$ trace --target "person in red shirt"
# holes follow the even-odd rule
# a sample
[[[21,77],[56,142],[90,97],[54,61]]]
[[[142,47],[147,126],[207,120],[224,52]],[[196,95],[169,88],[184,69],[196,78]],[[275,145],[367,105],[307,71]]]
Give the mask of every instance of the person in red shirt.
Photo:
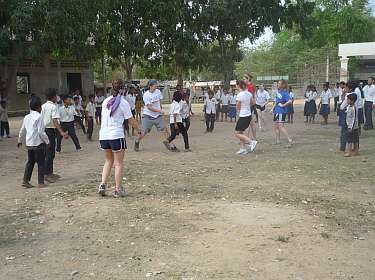
[[[247,90],[252,94],[253,98],[253,100],[256,100],[256,92],[254,84],[251,83],[251,81],[253,77],[251,74],[247,73],[245,73],[244,78],[243,78],[247,86]],[[254,122],[254,119],[251,120],[249,131],[249,137],[252,136],[251,138],[255,140],[256,142],[256,126]],[[256,116],[256,120],[258,121],[258,117],[255,101],[253,105],[252,103],[251,110],[252,114]]]

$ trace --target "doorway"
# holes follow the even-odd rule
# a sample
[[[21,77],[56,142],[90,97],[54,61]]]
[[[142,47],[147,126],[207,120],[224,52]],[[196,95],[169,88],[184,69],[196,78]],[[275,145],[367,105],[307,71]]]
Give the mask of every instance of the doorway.
[[[70,92],[71,92],[76,89],[80,89],[79,90],[82,95],[82,82],[81,73],[67,73],[67,87],[69,91]]]

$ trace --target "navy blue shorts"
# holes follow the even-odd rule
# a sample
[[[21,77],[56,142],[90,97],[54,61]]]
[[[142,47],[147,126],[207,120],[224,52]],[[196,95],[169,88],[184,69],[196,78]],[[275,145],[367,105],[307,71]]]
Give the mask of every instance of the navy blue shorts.
[[[118,138],[120,139],[110,140],[100,140],[100,145],[101,149],[106,150],[111,150],[114,152],[118,152],[127,149],[126,140],[123,138]]]

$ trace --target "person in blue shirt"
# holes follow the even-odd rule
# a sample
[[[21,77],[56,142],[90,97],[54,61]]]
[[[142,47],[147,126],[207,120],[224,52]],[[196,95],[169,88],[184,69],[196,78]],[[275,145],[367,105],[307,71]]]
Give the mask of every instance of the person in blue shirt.
[[[280,144],[280,138],[282,133],[287,137],[288,141],[288,145],[289,147],[293,144],[293,140],[289,135],[284,125],[288,111],[288,107],[293,101],[290,95],[288,90],[288,86],[285,80],[278,80],[278,91],[275,98],[274,113],[274,131],[276,139],[276,144]]]

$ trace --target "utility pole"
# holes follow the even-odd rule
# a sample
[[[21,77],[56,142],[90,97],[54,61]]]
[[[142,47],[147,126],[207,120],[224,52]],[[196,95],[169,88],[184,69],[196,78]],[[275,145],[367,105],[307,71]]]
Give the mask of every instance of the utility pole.
[[[329,82],[329,64],[330,62],[329,55],[327,55],[326,66],[326,82]]]

